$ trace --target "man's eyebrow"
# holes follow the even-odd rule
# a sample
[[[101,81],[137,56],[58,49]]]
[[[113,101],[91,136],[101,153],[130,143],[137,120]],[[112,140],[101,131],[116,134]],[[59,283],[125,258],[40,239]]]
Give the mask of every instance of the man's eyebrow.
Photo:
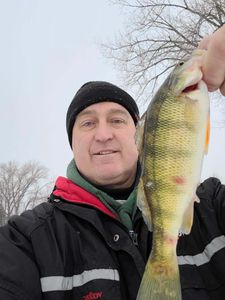
[[[85,109],[79,113],[77,117],[79,117],[87,115],[92,115],[97,113],[96,110],[88,109],[87,110]]]
[[[114,114],[118,113],[128,116],[129,114],[129,113],[125,108],[123,109],[117,108],[113,108],[108,111],[108,112],[113,114],[116,113]]]
[[[107,111],[107,114],[118,114],[116,113],[122,114],[126,116],[130,115],[129,114],[129,112],[125,109],[116,108],[112,108]],[[92,115],[96,115],[97,114],[97,110],[93,109],[85,109],[79,113],[77,117]]]

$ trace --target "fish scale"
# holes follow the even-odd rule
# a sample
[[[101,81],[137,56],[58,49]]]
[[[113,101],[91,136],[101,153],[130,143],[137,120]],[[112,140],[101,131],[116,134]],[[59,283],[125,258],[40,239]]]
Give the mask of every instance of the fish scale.
[[[207,133],[207,122],[209,114],[209,100],[206,85],[201,81],[202,76],[200,65],[200,56],[193,57],[182,65],[178,65],[169,76],[156,94],[143,117],[137,130],[137,138],[141,163],[143,171],[139,186],[138,199],[138,205],[149,228],[153,233],[152,251],[148,260],[137,297],[138,300],[164,300],[171,299],[176,300],[181,299],[181,292],[176,252],[177,239],[180,232],[188,234],[191,229],[193,214],[193,203],[195,199],[195,191],[199,180]],[[194,88],[186,88],[193,84]]]

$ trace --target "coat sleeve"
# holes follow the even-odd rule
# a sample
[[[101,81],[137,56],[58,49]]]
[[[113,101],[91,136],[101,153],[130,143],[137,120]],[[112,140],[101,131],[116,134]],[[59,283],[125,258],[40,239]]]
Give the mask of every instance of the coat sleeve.
[[[197,191],[197,195],[201,198],[201,203],[203,201],[207,203],[207,209],[210,211],[211,215],[215,214],[218,225],[220,228],[222,233],[225,234],[225,185],[221,183],[219,179],[212,177],[204,181],[199,187]],[[213,221],[213,217],[208,221]],[[209,218],[211,216],[207,214]]]
[[[33,256],[32,246],[27,237],[15,227],[10,223],[0,228],[0,299],[9,300],[41,300],[41,291],[39,275],[38,269],[35,263],[35,260]]]
[[[214,206],[215,208],[218,221],[219,224],[222,230],[223,234],[225,234],[225,185],[220,183],[219,183],[216,188],[215,191],[215,195]]]

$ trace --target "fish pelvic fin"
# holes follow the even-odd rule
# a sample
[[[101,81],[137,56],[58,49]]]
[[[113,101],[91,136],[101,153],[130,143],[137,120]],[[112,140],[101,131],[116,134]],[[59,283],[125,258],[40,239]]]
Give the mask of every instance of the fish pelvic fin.
[[[152,232],[152,224],[151,211],[148,203],[147,200],[144,188],[143,179],[141,178],[139,182],[137,196],[137,205],[141,211],[142,213],[143,218],[150,232],[151,230]]]
[[[144,146],[144,138],[145,126],[146,116],[146,112],[145,112],[139,121],[137,125],[135,137],[135,140],[139,154],[140,161],[142,164],[143,157],[142,159],[142,154]]]
[[[176,255],[173,260],[164,262],[162,261],[155,261],[150,258],[147,263],[145,270],[144,275],[141,282],[136,300],[182,300],[181,294],[180,281]]]

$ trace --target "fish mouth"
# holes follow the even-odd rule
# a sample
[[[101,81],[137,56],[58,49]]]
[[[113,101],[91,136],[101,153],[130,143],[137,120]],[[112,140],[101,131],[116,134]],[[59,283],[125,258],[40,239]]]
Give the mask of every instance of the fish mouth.
[[[193,84],[189,86],[187,86],[187,87],[183,89],[182,93],[188,93],[194,91],[198,89],[198,83],[194,83],[196,84]]]
[[[207,90],[208,90],[206,85],[204,81],[200,79],[200,80],[196,81],[198,82],[192,83],[187,86],[182,90],[182,94],[189,94],[196,91],[207,92]]]
[[[203,80],[203,74],[201,70],[199,68],[194,70],[193,67],[195,67],[195,65],[193,65],[189,72],[190,75],[187,74],[187,79],[185,83],[184,81],[184,85],[182,90],[181,93],[186,94],[190,94],[190,93],[198,91],[202,92],[206,92],[207,88],[207,87],[204,81]]]

